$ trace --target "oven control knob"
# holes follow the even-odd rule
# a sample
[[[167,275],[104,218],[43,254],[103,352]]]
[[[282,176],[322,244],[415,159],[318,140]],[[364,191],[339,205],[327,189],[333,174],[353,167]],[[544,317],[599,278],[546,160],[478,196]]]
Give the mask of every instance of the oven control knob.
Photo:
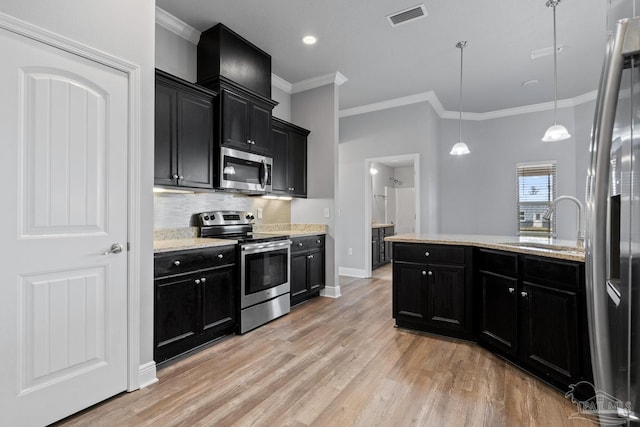
[[[255,219],[254,215],[252,213],[248,213],[245,217],[245,219],[250,220],[251,220]]]
[[[218,259],[222,259],[223,258],[223,254],[218,254],[217,257]]]
[[[206,221],[210,220],[209,219],[209,216],[206,216],[206,215],[202,218]]]

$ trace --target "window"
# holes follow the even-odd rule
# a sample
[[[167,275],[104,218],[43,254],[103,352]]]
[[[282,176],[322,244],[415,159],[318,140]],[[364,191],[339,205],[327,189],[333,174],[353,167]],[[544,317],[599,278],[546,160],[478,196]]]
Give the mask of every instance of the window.
[[[543,164],[517,164],[517,183],[518,187],[517,194],[518,234],[524,236],[553,237],[555,233],[555,214],[550,221],[542,218],[551,201],[556,198],[556,165],[554,161]]]

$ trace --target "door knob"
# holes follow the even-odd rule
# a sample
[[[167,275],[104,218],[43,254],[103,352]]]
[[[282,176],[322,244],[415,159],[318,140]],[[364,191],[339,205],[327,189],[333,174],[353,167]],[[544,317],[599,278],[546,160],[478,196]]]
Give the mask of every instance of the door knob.
[[[115,244],[112,244],[109,250],[105,252],[102,253],[102,255],[117,254],[121,253],[123,249],[123,247],[122,245],[118,243],[113,243]]]

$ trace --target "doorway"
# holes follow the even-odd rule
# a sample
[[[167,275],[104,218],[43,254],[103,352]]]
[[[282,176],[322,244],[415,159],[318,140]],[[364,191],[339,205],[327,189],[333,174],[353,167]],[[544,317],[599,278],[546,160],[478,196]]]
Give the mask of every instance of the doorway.
[[[393,224],[395,234],[420,233],[420,203],[419,199],[420,189],[419,154],[410,154],[365,159],[365,194],[367,202],[365,206],[365,277],[371,277],[372,271],[372,225]]]

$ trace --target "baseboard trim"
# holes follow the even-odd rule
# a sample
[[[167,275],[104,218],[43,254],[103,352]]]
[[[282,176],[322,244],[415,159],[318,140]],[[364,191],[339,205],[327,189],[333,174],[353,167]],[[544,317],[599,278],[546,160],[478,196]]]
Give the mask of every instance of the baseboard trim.
[[[367,276],[365,270],[361,269],[348,268],[344,267],[339,267],[339,275],[344,276],[360,278],[367,278]]]
[[[341,295],[341,289],[339,285],[338,286],[332,287],[328,287],[328,286],[320,290],[320,296],[331,298],[339,298]]]
[[[139,383],[141,389],[151,385],[159,381],[156,375],[156,362],[152,361],[139,366]]]

